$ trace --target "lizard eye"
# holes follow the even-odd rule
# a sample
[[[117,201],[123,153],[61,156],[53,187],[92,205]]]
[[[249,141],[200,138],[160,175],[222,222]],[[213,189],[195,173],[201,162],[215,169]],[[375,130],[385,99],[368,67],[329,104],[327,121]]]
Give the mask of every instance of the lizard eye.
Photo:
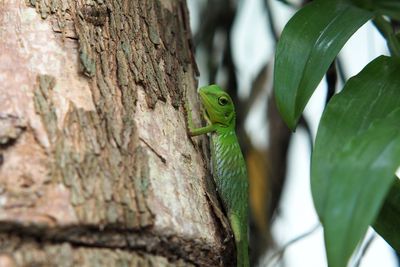
[[[224,105],[228,104],[229,100],[224,96],[222,96],[218,98],[218,103],[222,106],[226,106]]]

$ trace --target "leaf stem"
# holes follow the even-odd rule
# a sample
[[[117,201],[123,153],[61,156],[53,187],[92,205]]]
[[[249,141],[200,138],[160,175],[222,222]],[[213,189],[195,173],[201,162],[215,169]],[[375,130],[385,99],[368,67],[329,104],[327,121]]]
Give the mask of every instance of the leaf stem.
[[[395,34],[390,23],[382,16],[376,16],[373,21],[374,24],[378,30],[386,40],[391,55],[397,58],[400,58],[400,44],[398,39],[397,39]]]

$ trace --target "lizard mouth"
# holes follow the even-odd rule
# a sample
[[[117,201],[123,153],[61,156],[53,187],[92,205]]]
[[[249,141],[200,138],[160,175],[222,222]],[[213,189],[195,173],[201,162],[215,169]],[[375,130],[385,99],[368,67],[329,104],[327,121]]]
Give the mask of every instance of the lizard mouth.
[[[210,116],[206,108],[204,112],[206,118],[209,120],[210,120]]]

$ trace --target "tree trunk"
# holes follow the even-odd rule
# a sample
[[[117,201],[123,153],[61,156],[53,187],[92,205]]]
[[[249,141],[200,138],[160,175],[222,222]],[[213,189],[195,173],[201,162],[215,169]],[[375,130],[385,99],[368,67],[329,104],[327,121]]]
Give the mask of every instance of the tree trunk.
[[[227,231],[213,189],[210,189],[207,153],[207,140],[203,137],[190,140],[187,136],[182,99],[185,94],[194,104],[197,72],[193,55],[186,3],[182,0],[151,0],[147,1],[119,0],[1,0],[0,8],[0,266],[219,266],[231,264],[233,242],[224,243]]]

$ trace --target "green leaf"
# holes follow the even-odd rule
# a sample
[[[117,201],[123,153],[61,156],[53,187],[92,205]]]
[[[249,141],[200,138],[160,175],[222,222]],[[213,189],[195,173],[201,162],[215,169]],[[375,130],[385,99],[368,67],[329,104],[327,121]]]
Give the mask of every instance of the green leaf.
[[[336,181],[331,183],[326,202],[323,219],[325,241],[329,266],[344,266],[352,254],[358,243],[364,236],[369,226],[375,219],[387,192],[391,184],[393,175],[400,162],[400,108],[378,122],[362,134],[351,139],[337,155],[341,160],[336,159],[331,176]]]
[[[400,19],[400,1],[398,0],[352,0],[354,3],[365,9],[367,9],[375,12],[379,14],[383,14],[396,19]]]
[[[325,177],[325,173],[331,172],[332,166],[332,159],[335,158],[338,150],[349,138],[361,133],[370,127],[373,121],[381,119],[396,108],[400,106],[400,90],[398,90],[400,78],[396,69],[400,66],[395,60],[389,57],[381,56],[370,63],[357,75],[351,78],[346,84],[342,92],[333,97],[327,107],[321,119],[315,143],[315,147],[313,153],[311,171],[311,185],[315,206],[318,213],[322,213],[327,192],[329,188],[330,179]]]
[[[398,72],[400,65],[395,59],[389,57],[381,56],[366,66],[359,74],[348,81],[342,92],[332,98],[323,115],[319,126],[312,158],[311,173],[311,186],[315,206],[324,226],[325,240],[329,267],[345,266],[354,249],[376,217],[386,194],[392,182],[393,175],[400,162],[400,76]]]
[[[376,231],[400,254],[400,229],[399,231],[400,223],[400,180],[396,177],[393,183],[388,194],[385,199],[385,201],[373,226]]]
[[[326,72],[328,68],[343,46],[353,33],[371,18],[372,14],[368,11],[359,8],[351,4],[340,1],[327,1],[317,0],[306,6],[294,15],[284,28],[280,40],[277,44],[274,77],[275,95],[278,108],[283,118],[290,128],[294,130],[298,120],[312,94]]]

